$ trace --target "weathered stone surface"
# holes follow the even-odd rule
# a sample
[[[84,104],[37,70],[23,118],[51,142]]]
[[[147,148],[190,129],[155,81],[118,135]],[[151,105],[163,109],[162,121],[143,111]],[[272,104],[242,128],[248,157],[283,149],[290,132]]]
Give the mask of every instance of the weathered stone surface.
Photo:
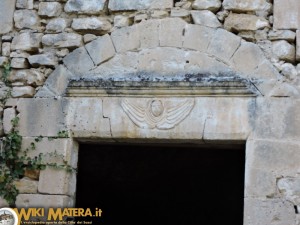
[[[95,66],[92,60],[87,51],[84,47],[80,47],[72,52],[63,59],[64,64],[72,73],[77,74],[75,75],[81,74],[90,70]]]
[[[128,16],[120,15],[116,15],[114,18],[114,26],[118,28],[128,26],[130,25],[130,20]]]
[[[67,195],[71,196],[75,194],[76,184],[76,173],[74,172],[67,172],[67,171],[63,169],[59,169],[49,168],[47,167],[46,169],[41,171],[39,180],[38,185],[38,189],[39,193],[48,194],[54,194]],[[51,181],[50,183],[48,182]]]
[[[115,54],[115,49],[111,39],[109,35],[104,35],[93,41],[85,46],[85,47],[89,54],[95,65],[98,65],[114,56]]]
[[[43,85],[47,74],[39,69],[30,69],[28,70],[16,70],[12,71],[9,77],[9,81],[14,82],[21,82],[25,84],[26,85],[40,86]]]
[[[300,2],[297,0],[288,0],[284,1],[280,0],[274,0],[274,28],[277,29],[299,29],[300,27],[300,12],[299,14]],[[286,14],[288,11],[288,17],[287,14]]]
[[[33,55],[28,58],[29,62],[33,67],[46,66],[54,66],[58,64],[58,59],[55,55],[48,53],[45,54]]]
[[[206,26],[214,28],[221,27],[221,24],[217,18],[215,14],[210,11],[206,10],[204,10],[198,11],[195,10],[191,11],[192,18],[195,24]]]
[[[116,52],[125,52],[131,50],[138,49],[140,46],[140,41],[138,27],[137,25],[135,25],[128,27],[124,27],[116,30],[112,32],[111,37],[116,50]]]
[[[0,99],[6,99],[9,93],[10,89],[10,88],[6,86],[3,82],[0,82]]]
[[[17,10],[14,12],[14,16],[15,26],[20,29],[28,28],[33,29],[37,29],[40,25],[40,20],[38,15],[36,11],[34,10]]]
[[[20,135],[30,137],[40,136],[40,135],[48,137],[56,137],[59,131],[66,131],[64,110],[66,106],[66,100],[44,99],[31,99],[21,99],[18,101],[17,108],[20,113],[19,116],[20,119],[19,124],[20,130]]]
[[[3,119],[3,125],[4,133],[6,134],[10,132],[11,132],[11,131],[13,127],[11,121],[13,119],[16,117],[16,112],[14,108],[8,108],[4,110]]]
[[[171,17],[180,17],[184,18],[189,17],[190,13],[190,11],[185,9],[175,9],[177,8],[171,10]]]
[[[43,34],[39,33],[24,32],[15,37],[14,38],[11,46],[12,50],[19,50],[32,51],[36,51],[40,47]]]
[[[168,11],[164,10],[153,10],[151,13],[151,18],[160,19],[168,17],[169,15]]]
[[[272,48],[273,52],[280,60],[284,60],[288,62],[295,62],[296,53],[295,46],[291,44],[284,40],[280,40],[282,41],[274,41],[272,44]]]
[[[236,50],[239,46],[241,41],[241,38],[227,31],[222,29],[218,29],[214,34],[211,41],[209,46],[207,52],[216,56],[222,60],[226,61],[228,62]]]
[[[0,35],[3,34],[7,33],[11,31],[13,27],[13,16],[15,8],[16,0],[4,0],[0,1]]]
[[[223,7],[227,10],[231,10],[235,12],[239,12],[256,11],[268,11],[270,10],[272,5],[266,0],[224,0],[222,4],[223,4]]]
[[[40,2],[39,5],[38,15],[42,16],[51,17],[58,17],[62,12],[62,5],[60,3],[56,2]]]
[[[58,34],[47,34],[42,37],[42,41],[43,45],[48,46],[52,46],[58,48],[73,48],[80,47],[82,44],[82,36],[78,34],[72,33],[62,33]]]
[[[2,57],[4,56],[0,57],[0,67],[2,67],[8,63],[8,58],[6,57]]]
[[[47,25],[46,27],[46,31],[49,32],[57,33],[62,32],[63,32],[68,25],[68,21],[66,19],[62,18],[55,18],[51,20],[50,20]]]
[[[29,67],[28,60],[25,58],[12,58],[11,62],[11,66],[12,68],[25,69]]]
[[[2,56],[4,56],[9,57],[11,52],[11,43],[9,42],[6,42],[2,43]]]
[[[138,28],[139,30],[140,44],[142,49],[150,48],[154,48],[159,46],[159,30],[160,24],[159,20],[150,20],[148,21],[143,21],[140,23]]]
[[[33,0],[17,0],[16,4],[16,8],[25,9],[33,9]]]
[[[284,77],[290,81],[292,81],[296,79],[298,74],[296,69],[295,66],[290,63],[284,63],[281,68],[282,68],[282,74]]]
[[[83,40],[85,44],[86,44],[92,41],[97,39],[99,37],[93,34],[86,34],[83,36]]]
[[[294,206],[290,202],[280,199],[267,199],[245,198],[244,215],[244,224],[267,225],[265,224],[272,225],[276,225],[295,224],[296,220],[296,215],[294,211]]]
[[[296,57],[297,61],[300,61],[300,30],[298,30],[296,34],[297,34],[296,39],[296,46],[297,44],[296,53]]]
[[[183,43],[183,47],[200,51],[205,52],[207,49],[211,39],[215,31],[215,30],[204,26],[194,25],[190,24],[185,27],[185,33]]]
[[[7,201],[1,197],[0,198],[0,206],[1,208],[8,207],[9,207],[9,205]]]
[[[272,41],[281,40],[286,40],[290,42],[294,42],[295,41],[296,33],[290,30],[273,30],[268,33],[268,39]]]
[[[160,46],[165,47],[182,47],[183,37],[183,31],[187,23],[183,20],[179,18],[169,18],[165,19],[162,19],[161,21],[159,33]]]
[[[300,203],[300,179],[298,178],[294,178],[291,177],[287,178],[282,178],[278,180],[277,185],[278,188],[281,194],[285,196],[286,199],[292,202],[293,202],[294,205],[299,205]]]
[[[19,180],[15,181],[14,180],[14,184],[19,192],[19,193],[24,194],[32,194],[37,193],[38,185],[39,182],[31,179],[25,177]]]
[[[152,9],[158,9],[171,8],[173,5],[173,1],[171,0],[158,0],[160,1],[154,0],[133,0],[129,1],[117,0],[110,0],[108,6],[110,10],[115,11],[135,10]]]
[[[269,27],[269,22],[265,19],[264,18],[253,15],[243,14],[239,14],[231,13],[225,20],[224,27],[226,30],[231,31],[237,32],[240,31],[254,31],[267,27]]]
[[[106,0],[68,0],[65,6],[64,10],[67,12],[71,12],[89,14],[97,14],[101,12],[104,8],[104,6],[106,2]]]
[[[73,19],[72,26],[73,29],[79,32],[91,33],[98,34],[103,34],[109,32],[112,27],[111,23],[106,19],[104,18],[91,17],[87,18],[77,18]]]
[[[39,208],[39,207],[46,208],[63,208],[74,207],[74,202],[72,198],[68,196],[62,195],[51,195],[31,194],[19,194],[17,197],[16,202],[16,206],[19,208],[30,208],[34,207]]]
[[[217,12],[218,10],[221,6],[221,1],[219,0],[195,0],[193,4],[192,5],[193,9],[202,10],[209,10],[213,12]]]
[[[33,97],[35,93],[35,89],[33,87],[29,86],[26,86],[22,87],[13,87],[11,95],[13,96],[11,97],[18,98],[29,98]]]

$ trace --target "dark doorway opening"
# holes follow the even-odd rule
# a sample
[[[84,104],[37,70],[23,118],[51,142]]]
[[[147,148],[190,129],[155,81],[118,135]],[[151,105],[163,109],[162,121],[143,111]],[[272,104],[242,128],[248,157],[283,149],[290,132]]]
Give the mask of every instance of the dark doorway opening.
[[[80,146],[77,182],[76,208],[101,208],[103,212],[101,218],[79,218],[78,220],[91,221],[95,224],[118,225],[124,224],[137,225],[217,225],[224,224],[243,225],[244,178],[245,162],[245,145],[233,146],[212,147],[140,145],[117,144],[113,145],[89,145],[85,144]]]

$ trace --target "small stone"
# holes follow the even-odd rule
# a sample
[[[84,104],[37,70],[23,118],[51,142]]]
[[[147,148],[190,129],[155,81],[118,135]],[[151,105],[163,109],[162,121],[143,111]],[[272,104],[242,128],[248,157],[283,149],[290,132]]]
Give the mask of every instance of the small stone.
[[[73,12],[81,14],[83,13],[86,14],[99,14],[104,8],[105,4],[107,0],[88,0],[90,1],[84,0],[68,0],[65,6],[65,11],[71,13]]]
[[[221,5],[221,1],[219,0],[195,0],[195,1],[192,5],[193,9],[202,10],[208,10],[213,12],[217,12],[220,9]]]
[[[269,3],[268,0],[224,0],[222,4],[223,4],[224,9],[233,11],[234,12],[244,12],[263,11],[270,11],[272,7],[272,4]]]
[[[188,17],[190,15],[190,11],[185,9],[171,9],[171,17],[181,17],[185,18],[183,17]]]
[[[64,57],[69,54],[69,49],[65,48],[66,49],[61,49],[57,51],[56,50],[56,55],[59,57]]]
[[[282,41],[274,41],[272,44],[272,48],[273,52],[280,60],[284,60],[288,62],[295,62],[295,58],[296,54],[295,46],[291,44],[284,40],[280,40]]]
[[[130,25],[130,20],[128,16],[118,15],[117,14],[114,18],[114,26],[118,28],[128,26]]]
[[[0,198],[0,208],[9,207],[9,204],[6,200],[1,197]]]
[[[225,10],[223,11],[221,11],[216,14],[217,17],[219,21],[223,22],[228,15],[229,15],[229,11]]]
[[[2,67],[8,63],[8,58],[6,57],[2,57],[4,56],[0,57],[0,67]]]
[[[296,79],[298,74],[296,69],[295,66],[290,63],[285,63],[281,66],[282,72],[282,76],[283,74],[285,78],[289,80],[291,80],[291,81]]]
[[[0,99],[2,100],[7,98],[10,91],[10,88],[6,86],[3,82],[0,82]]]
[[[33,52],[31,51],[37,51],[40,46],[43,34],[39,33],[38,33],[25,32],[20,34],[13,39],[12,44],[11,46],[12,50],[21,50]]]
[[[57,34],[47,34],[42,37],[42,41],[43,45],[48,46],[52,46],[58,48],[76,48],[81,46],[82,44],[82,36],[78,34],[72,33],[61,33]]]
[[[92,17],[88,18],[83,18],[73,19],[72,26],[73,29],[79,32],[87,32],[95,34],[104,34],[108,32],[112,27],[111,23],[106,19],[102,18]]]
[[[33,67],[46,66],[50,66],[52,67],[58,64],[58,58],[52,54],[41,54],[39,55],[33,55],[28,58],[29,62]]]
[[[68,25],[68,23],[66,19],[62,18],[57,18],[50,20],[47,25],[46,27],[46,31],[48,32],[57,33],[63,32]]]
[[[195,24],[206,26],[214,28],[221,27],[221,23],[218,20],[215,14],[210,11],[206,10],[203,10],[199,11],[191,11],[192,18]]]
[[[11,52],[11,43],[9,42],[6,42],[2,43],[2,56],[4,56],[9,57]]]
[[[17,0],[16,4],[16,8],[23,9],[33,9],[33,0]]]
[[[269,27],[269,23],[266,19],[258,17],[254,15],[244,14],[239,14],[231,13],[225,20],[224,27],[226,30],[235,32],[242,31],[254,31],[265,28],[265,27]]]
[[[169,15],[170,14],[166,11],[162,10],[154,10],[153,12],[152,10],[151,17],[154,18],[159,19],[168,17]]]
[[[13,128],[13,126],[11,120],[13,120],[16,116],[16,112],[14,108],[7,108],[4,110],[3,119],[3,125],[4,133],[7,134],[11,132]]]
[[[13,98],[29,98],[33,97],[35,93],[35,89],[33,87],[29,86],[24,86],[26,87],[14,87],[12,88],[12,92],[11,94]]]
[[[10,82],[20,82],[26,85],[39,86],[43,85],[47,76],[47,73],[44,71],[40,69],[28,69],[24,70],[13,70],[8,78]]]
[[[254,42],[256,40],[255,37],[255,32],[253,31],[240,31],[238,34],[238,36],[242,37],[243,39],[247,41]]]
[[[269,28],[264,28],[266,29],[260,30],[255,31],[255,37],[256,41],[258,41],[267,40],[268,38],[268,33],[267,35],[268,29]]]
[[[91,34],[85,34],[83,37],[84,42],[85,44],[90,42],[98,38],[96,37],[98,36]]]
[[[60,3],[56,2],[42,2],[39,4],[39,8],[38,13],[40,16],[52,17],[56,17],[59,16],[62,12],[62,5]]]
[[[293,42],[294,41],[296,37],[296,33],[290,30],[273,30],[271,31],[270,31],[268,35],[268,39],[272,41],[281,40],[286,40],[290,42]]]
[[[30,54],[21,50],[16,50],[18,51],[11,52],[10,57],[13,58],[27,58],[31,55]]]
[[[22,69],[29,68],[28,60],[24,58],[12,58],[11,63],[11,67],[13,68]]]
[[[37,193],[38,185],[38,181],[30,179],[30,178],[25,177],[21,179],[13,182],[15,186],[19,192],[20,193],[29,193],[34,194],[32,193]]]
[[[154,0],[132,0],[128,1],[120,0],[110,0],[109,3],[108,8],[113,11],[119,11],[136,10],[155,9],[161,9],[172,8],[173,6],[173,0],[158,0],[160,1]]]
[[[26,28],[33,29],[37,29],[40,25],[40,20],[38,15],[36,11],[34,10],[16,10],[14,14],[14,19],[16,28],[22,29]]]

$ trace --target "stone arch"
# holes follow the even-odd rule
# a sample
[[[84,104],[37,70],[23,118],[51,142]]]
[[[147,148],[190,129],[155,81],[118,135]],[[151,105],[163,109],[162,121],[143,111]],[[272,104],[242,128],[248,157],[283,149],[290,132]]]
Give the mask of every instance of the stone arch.
[[[177,18],[167,18],[140,22],[141,23],[115,30],[109,35],[107,34],[98,38],[82,47],[76,49],[65,57],[63,61],[63,65],[58,66],[54,72],[49,76],[45,84],[38,92],[35,97],[48,97],[63,96],[66,91],[67,86],[70,79],[93,79],[131,74],[141,72],[165,74],[169,76],[180,73],[190,74],[203,73],[219,77],[226,76],[233,72],[237,77],[249,79],[256,87],[262,95],[267,95],[274,86],[280,75],[269,60],[265,56],[261,49],[255,44],[243,40],[239,37],[221,28],[211,28],[200,25],[188,24],[184,20]]]

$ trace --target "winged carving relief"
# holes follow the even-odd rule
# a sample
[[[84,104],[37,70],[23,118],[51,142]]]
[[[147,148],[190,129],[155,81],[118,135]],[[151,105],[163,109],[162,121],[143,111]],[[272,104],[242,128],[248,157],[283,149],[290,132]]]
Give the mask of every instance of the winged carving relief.
[[[189,115],[192,110],[194,106],[194,99],[188,99],[184,101],[176,102],[175,104],[170,99],[169,101],[161,99],[152,99],[147,101],[143,104],[138,104],[135,102],[128,99],[122,99],[121,105],[123,109],[127,115],[132,121],[136,125],[141,128],[145,128],[152,129],[156,128],[162,130],[172,129],[173,128],[182,121]]]

